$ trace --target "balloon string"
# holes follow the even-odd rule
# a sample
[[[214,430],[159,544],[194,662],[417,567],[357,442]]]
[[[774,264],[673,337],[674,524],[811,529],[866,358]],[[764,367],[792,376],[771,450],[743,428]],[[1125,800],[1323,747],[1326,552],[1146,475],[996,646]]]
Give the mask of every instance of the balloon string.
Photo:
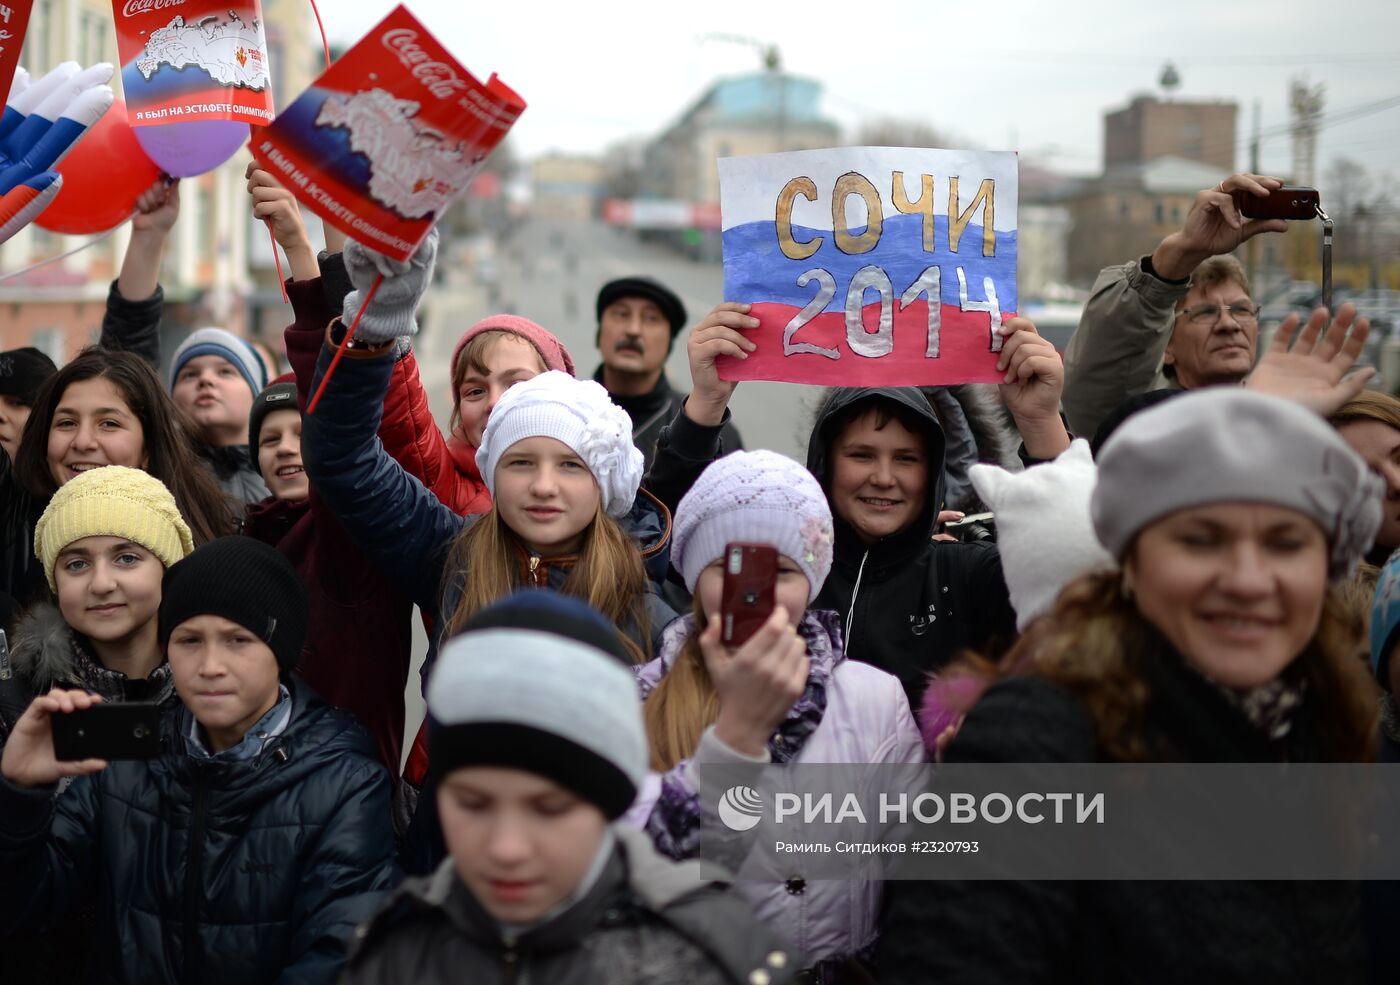
[[[307,414],[313,414],[339,362],[344,354],[365,311],[377,292],[383,279],[383,274],[377,274],[351,324],[333,358],[320,385],[309,404],[307,410]]]
[[[0,275],[0,282],[4,282],[70,257],[99,243],[111,235],[118,228],[132,217],[128,217],[128,219],[77,247],[64,253],[50,257],[11,273]]]
[[[309,0],[311,6],[322,38],[324,55],[327,69],[331,64],[331,56],[324,29],[316,2],[316,0]]]
[[[272,226],[271,220],[265,220],[271,241],[272,248],[279,286],[281,290],[282,298],[284,304],[288,304],[289,300],[286,289],[285,280],[280,262],[278,246]]]

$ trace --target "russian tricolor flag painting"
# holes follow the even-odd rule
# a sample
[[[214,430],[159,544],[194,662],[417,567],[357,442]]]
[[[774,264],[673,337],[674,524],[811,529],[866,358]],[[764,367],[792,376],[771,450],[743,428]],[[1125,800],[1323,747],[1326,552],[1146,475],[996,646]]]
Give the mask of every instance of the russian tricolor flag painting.
[[[994,366],[1001,343],[995,331],[1017,311],[1016,272],[1017,159],[1015,153],[888,148],[841,148],[719,159],[726,300],[751,303],[761,326],[745,333],[758,347],[746,360],[722,359],[721,376],[733,380],[776,380],[823,385],[922,385],[1002,381]]]

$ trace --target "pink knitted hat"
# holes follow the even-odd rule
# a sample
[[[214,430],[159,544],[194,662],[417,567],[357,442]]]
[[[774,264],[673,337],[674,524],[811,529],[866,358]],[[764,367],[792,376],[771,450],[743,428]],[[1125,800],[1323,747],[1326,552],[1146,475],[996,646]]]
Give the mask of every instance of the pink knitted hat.
[[[548,370],[562,371],[571,376],[576,376],[575,366],[570,354],[559,339],[540,325],[523,317],[507,314],[493,314],[479,321],[467,329],[454,347],[449,366],[449,379],[455,378],[455,369],[462,350],[471,339],[484,332],[492,330],[505,331],[519,336],[529,341],[542,356]],[[452,404],[456,404],[459,395],[454,391],[451,396]]]

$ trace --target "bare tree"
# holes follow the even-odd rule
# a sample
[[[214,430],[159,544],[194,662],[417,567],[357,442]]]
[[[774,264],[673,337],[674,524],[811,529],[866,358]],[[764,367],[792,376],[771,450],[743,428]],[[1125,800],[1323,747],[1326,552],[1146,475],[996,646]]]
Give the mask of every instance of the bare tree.
[[[854,146],[929,147],[933,148],[962,146],[954,141],[949,135],[924,122],[886,118],[864,123],[857,133]]]
[[[1374,205],[1375,183],[1368,169],[1360,163],[1350,158],[1338,157],[1333,160],[1325,175],[1326,198],[1323,203],[1335,217],[1350,217],[1360,208],[1371,209]]]

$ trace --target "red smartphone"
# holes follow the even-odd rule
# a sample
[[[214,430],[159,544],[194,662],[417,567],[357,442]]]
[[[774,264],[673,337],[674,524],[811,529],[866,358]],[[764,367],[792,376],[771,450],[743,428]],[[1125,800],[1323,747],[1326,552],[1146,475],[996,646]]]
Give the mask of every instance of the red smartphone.
[[[724,573],[720,605],[722,643],[735,648],[747,641],[771,616],[775,607],[775,588],[778,571],[778,551],[771,545],[732,543],[725,546],[723,561]]]
[[[1234,202],[1241,215],[1247,218],[1298,220],[1311,220],[1319,217],[1320,197],[1316,189],[1299,186],[1284,186],[1273,191],[1265,198],[1246,191],[1237,191],[1233,193]]]

